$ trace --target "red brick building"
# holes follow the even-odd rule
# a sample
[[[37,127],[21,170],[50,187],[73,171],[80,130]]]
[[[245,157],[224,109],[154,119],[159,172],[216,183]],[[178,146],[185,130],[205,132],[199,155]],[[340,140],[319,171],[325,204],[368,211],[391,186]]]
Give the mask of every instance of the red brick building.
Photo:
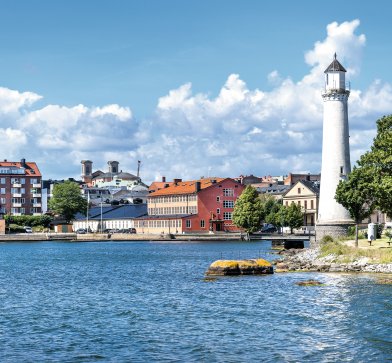
[[[232,222],[232,215],[235,201],[245,188],[245,186],[230,178],[205,178],[200,180],[186,181],[176,179],[171,183],[162,184],[162,188],[157,188],[148,195],[148,217],[142,217],[135,221],[135,227],[138,233],[180,233],[199,232],[240,231]]]
[[[19,162],[13,162],[5,160],[0,163],[0,211],[5,214],[18,215],[40,215],[42,212],[42,179],[41,174],[35,162],[26,162],[24,158]]]

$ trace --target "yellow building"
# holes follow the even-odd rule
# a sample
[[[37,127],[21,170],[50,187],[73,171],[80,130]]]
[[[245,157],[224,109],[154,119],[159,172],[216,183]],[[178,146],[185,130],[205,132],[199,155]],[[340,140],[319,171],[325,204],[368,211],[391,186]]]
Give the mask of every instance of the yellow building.
[[[283,196],[283,204],[287,206],[293,203],[297,204],[301,207],[304,214],[304,226],[314,226],[317,219],[318,210],[319,194],[319,183],[313,182],[306,180],[300,180],[295,183]]]

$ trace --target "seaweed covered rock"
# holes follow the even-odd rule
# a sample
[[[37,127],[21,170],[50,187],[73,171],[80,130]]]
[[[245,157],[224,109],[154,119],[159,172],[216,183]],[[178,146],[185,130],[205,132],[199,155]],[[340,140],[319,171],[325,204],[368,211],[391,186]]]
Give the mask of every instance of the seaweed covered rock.
[[[272,264],[263,259],[250,259],[246,260],[218,260],[212,263],[205,274],[210,275],[215,275],[219,276],[232,275],[243,275],[266,274],[273,274],[273,269]]]

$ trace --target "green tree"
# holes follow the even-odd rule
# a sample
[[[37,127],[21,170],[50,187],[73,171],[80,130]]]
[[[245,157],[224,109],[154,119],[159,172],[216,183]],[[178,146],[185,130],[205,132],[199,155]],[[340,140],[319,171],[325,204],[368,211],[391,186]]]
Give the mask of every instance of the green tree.
[[[87,202],[82,195],[78,184],[74,182],[70,181],[66,181],[63,183],[55,185],[53,191],[53,196],[49,202],[49,207],[51,211],[64,217],[67,222],[70,222],[74,218],[75,214],[79,212],[85,214],[87,210]]]
[[[387,213],[388,217],[392,217],[392,115],[382,117],[382,118],[377,121],[377,134],[373,141],[373,145],[371,146],[371,150],[362,155],[358,163],[359,167],[365,167],[367,172],[374,177],[369,182],[373,195],[376,200],[377,206],[381,211]]]
[[[337,187],[335,198],[338,203],[339,203],[349,211],[351,217],[355,222],[355,246],[358,247],[358,224],[364,219],[369,217],[373,212],[376,206],[374,186],[374,177],[373,170],[364,166],[359,168],[354,167],[351,173],[349,174],[347,179],[340,181]]]
[[[261,222],[263,217],[263,205],[258,193],[256,189],[251,186],[247,186],[237,200],[234,207],[233,216],[233,223],[237,226],[244,229],[247,233],[251,233],[257,231],[260,227]]]
[[[288,206],[282,206],[278,212],[277,219],[280,220],[281,225],[286,227],[286,226],[290,228],[290,232],[292,235],[294,227],[295,228],[299,228],[303,225],[304,219],[304,215],[301,209],[301,206],[297,204],[293,203],[292,203]]]

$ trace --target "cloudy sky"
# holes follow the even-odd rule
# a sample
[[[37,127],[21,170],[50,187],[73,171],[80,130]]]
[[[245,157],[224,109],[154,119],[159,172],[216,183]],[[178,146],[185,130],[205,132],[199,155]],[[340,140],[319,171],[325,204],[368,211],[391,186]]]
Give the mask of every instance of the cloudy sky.
[[[348,0],[338,6],[316,5],[314,1],[294,1],[265,2],[254,0],[179,1],[175,0],[111,1],[42,0],[38,2],[16,0],[0,2],[0,158],[11,160],[25,159],[37,162],[45,179],[80,177],[80,159],[91,159],[96,169],[107,170],[107,160],[119,160],[121,170],[136,173],[137,161],[142,160],[141,176],[147,183],[162,177],[190,179],[202,176],[281,175],[291,172],[320,172],[323,106],[321,96],[325,69],[332,60],[335,51],[348,72],[346,76],[351,82],[349,110],[351,157],[353,163],[369,147],[375,134],[375,121],[383,115],[392,113],[392,74],[389,69],[392,51],[390,19],[391,7],[387,0],[364,4]]]

